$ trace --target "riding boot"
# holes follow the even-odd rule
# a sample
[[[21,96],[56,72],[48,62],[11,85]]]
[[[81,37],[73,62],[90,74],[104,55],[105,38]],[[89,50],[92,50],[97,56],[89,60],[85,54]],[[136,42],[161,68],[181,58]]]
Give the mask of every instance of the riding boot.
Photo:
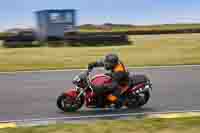
[[[116,89],[113,93],[113,95],[117,97],[117,100],[115,102],[115,108],[120,109],[123,105],[123,99],[121,95],[120,96],[121,90],[122,89]]]

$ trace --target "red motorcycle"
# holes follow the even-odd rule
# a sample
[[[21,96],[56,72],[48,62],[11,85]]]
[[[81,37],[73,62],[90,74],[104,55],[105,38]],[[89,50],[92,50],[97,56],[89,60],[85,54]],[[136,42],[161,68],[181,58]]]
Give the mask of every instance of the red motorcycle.
[[[82,107],[85,102],[87,108],[97,108],[97,97],[96,99],[97,94],[94,91],[94,86],[100,86],[104,84],[110,84],[112,81],[111,77],[105,74],[101,74],[93,76],[90,80],[90,72],[86,71],[87,72],[82,72],[73,79],[73,83],[76,87],[69,89],[65,92],[60,95],[57,99],[57,107],[63,111],[66,112],[76,111]],[[148,101],[150,97],[150,92],[152,89],[152,85],[149,79],[144,75],[132,75],[131,77],[130,75],[130,80],[128,85],[120,86],[121,90],[121,96],[123,99],[123,105],[119,107],[125,106],[129,108],[138,108],[146,104]],[[110,96],[112,92],[108,92],[102,95],[103,99],[104,107],[112,108],[116,108],[115,104]]]

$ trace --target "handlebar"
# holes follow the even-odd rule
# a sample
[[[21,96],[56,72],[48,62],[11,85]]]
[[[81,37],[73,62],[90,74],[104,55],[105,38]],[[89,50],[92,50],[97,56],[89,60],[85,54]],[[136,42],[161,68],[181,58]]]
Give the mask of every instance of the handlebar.
[[[90,69],[89,68],[86,72],[87,76],[89,76],[89,74],[90,74],[92,70]]]

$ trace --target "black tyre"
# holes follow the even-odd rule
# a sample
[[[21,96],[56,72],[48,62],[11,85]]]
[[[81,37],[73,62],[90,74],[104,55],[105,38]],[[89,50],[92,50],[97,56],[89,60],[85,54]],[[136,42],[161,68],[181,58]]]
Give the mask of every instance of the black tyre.
[[[146,91],[135,96],[136,95],[129,95],[129,99],[128,97],[129,100],[127,104],[125,105],[129,108],[133,108],[132,109],[141,107],[146,104],[149,100],[150,98],[150,92],[149,91],[150,90]]]
[[[58,95],[57,102],[57,106],[60,110],[64,111],[64,106],[62,104],[63,99],[65,99],[65,95],[63,94],[59,96]]]
[[[143,97],[141,101],[140,99],[138,106],[140,107],[144,105],[148,102],[150,98],[150,94],[149,90],[147,91],[146,91],[142,93],[140,93],[144,95],[144,99]]]
[[[84,103],[84,96],[80,96],[80,98],[76,100],[73,98],[64,94],[61,94],[57,99],[57,107],[61,110],[65,112],[72,112],[76,111],[82,107]]]

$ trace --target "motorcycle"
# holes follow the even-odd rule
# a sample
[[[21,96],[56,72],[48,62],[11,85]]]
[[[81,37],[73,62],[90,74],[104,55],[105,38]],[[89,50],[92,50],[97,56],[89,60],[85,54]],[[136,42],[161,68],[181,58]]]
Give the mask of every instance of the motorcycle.
[[[82,72],[76,76],[74,78],[72,82],[75,86],[74,88],[69,89],[65,92],[58,96],[57,101],[57,107],[61,110],[65,112],[77,111],[79,109],[85,104],[87,108],[96,108],[98,107],[97,102],[97,94],[94,90],[94,86],[100,86],[104,84],[109,84],[112,82],[112,78],[109,76],[105,74],[98,74],[90,78],[90,73],[92,72],[87,71],[83,72]],[[119,96],[123,98],[123,103],[120,107],[115,104],[109,97],[112,92],[108,92],[102,95],[103,98],[104,108],[108,107],[109,108],[120,108],[123,106],[125,106],[129,108],[138,108],[144,105],[149,101],[151,93],[152,87],[152,85],[149,79],[144,75],[134,75],[129,78],[132,80],[130,80],[128,85],[120,86],[121,90],[121,95]]]

